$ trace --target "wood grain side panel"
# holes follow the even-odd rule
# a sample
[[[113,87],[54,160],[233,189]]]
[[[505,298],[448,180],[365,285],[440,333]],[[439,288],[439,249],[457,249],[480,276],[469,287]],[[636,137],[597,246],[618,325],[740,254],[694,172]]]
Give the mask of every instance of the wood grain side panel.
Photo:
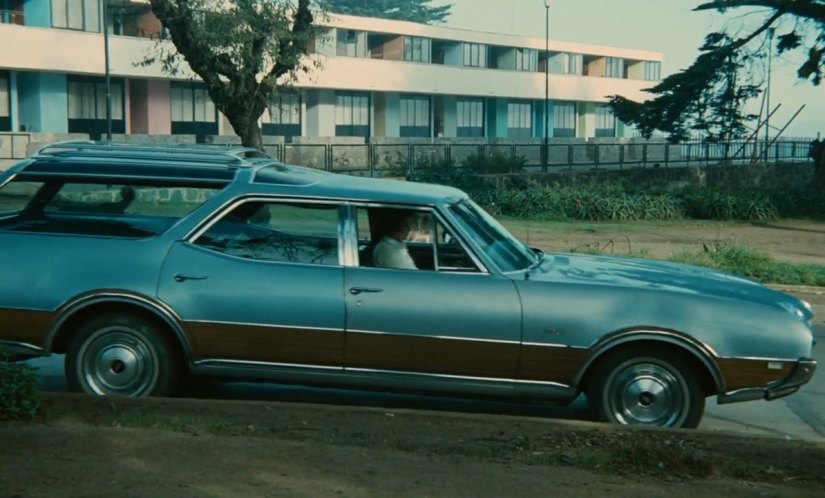
[[[584,364],[590,352],[588,349],[576,348],[561,346],[547,346],[525,345],[522,351],[521,364],[518,378],[524,380],[549,381],[568,385],[572,385],[576,374]]]
[[[516,344],[461,340],[446,338],[425,337],[348,332],[347,341],[347,367],[463,376],[508,379],[515,378],[520,346]]]
[[[325,330],[201,322],[186,322],[184,327],[192,342],[194,360],[199,360],[212,358],[279,363],[292,363],[306,365],[331,366],[336,367],[343,366],[344,332]]]
[[[764,387],[770,382],[782,379],[788,376],[793,368],[794,362],[791,361],[783,363],[781,369],[768,369],[768,363],[776,363],[765,360],[739,359],[729,358],[721,358],[716,360],[726,385],[726,390],[730,391],[744,388],[757,387]]]
[[[40,347],[44,347],[44,339],[47,331],[55,316],[55,312],[0,308],[0,340],[12,341],[24,343]]]

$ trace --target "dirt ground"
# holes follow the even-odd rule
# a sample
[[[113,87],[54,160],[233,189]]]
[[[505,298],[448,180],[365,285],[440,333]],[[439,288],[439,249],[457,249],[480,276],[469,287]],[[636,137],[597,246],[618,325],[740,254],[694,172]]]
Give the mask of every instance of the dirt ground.
[[[825,221],[780,220],[775,222],[755,223],[722,223],[698,222],[694,224],[655,222],[618,224],[602,223],[577,223],[505,222],[506,226],[519,238],[545,250],[568,251],[583,248],[598,249],[608,254],[644,253],[654,258],[664,258],[681,251],[701,251],[703,244],[723,242],[746,246],[766,252],[778,260],[788,262],[825,264]]]
[[[591,496],[642,497],[755,496],[788,497],[821,496],[825,480],[825,444],[694,431],[643,430],[607,427],[597,424],[494,415],[474,415],[270,402],[179,399],[103,399],[89,396],[47,393],[40,418],[34,423],[0,423],[0,497],[79,496],[160,497],[324,497],[407,497]],[[595,225],[591,228],[508,224],[520,238],[529,230],[532,244],[551,250],[567,250],[585,244],[607,244],[608,253],[647,251],[654,258],[682,250],[700,250],[702,241],[726,240],[768,251],[779,261],[825,263],[825,223],[794,221],[763,225],[629,226]]]

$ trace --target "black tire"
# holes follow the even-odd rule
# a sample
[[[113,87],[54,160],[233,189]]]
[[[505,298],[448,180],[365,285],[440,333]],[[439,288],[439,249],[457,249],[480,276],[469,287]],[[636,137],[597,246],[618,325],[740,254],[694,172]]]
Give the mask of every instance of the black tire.
[[[681,428],[694,428],[698,426],[704,413],[705,397],[695,366],[684,354],[664,348],[648,347],[635,348],[631,346],[609,354],[597,362],[590,378],[586,391],[590,410],[597,420],[626,425],[642,425]]]
[[[93,318],[80,326],[69,345],[65,360],[65,372],[69,388],[74,391],[100,395],[145,396],[168,396],[174,392],[179,382],[182,360],[179,349],[169,333],[152,321],[128,314],[105,314]]]

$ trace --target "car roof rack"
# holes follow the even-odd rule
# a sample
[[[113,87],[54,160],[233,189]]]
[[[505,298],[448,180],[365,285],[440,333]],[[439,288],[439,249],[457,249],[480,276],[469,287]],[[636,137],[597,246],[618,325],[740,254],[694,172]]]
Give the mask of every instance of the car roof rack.
[[[236,145],[190,144],[140,144],[94,141],[64,141],[50,144],[38,150],[36,157],[98,157],[105,152],[106,156],[127,159],[147,159],[173,161],[188,161],[221,164],[229,166],[251,166],[255,163],[273,160],[258,149]]]

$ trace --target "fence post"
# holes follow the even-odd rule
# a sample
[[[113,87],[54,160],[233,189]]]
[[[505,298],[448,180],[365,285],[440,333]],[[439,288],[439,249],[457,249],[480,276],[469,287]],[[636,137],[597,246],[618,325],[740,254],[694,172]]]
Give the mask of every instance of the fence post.
[[[415,157],[415,147],[413,143],[408,144],[407,163],[407,174],[410,175],[413,171],[415,167],[416,162]]]
[[[373,178],[375,177],[375,172],[374,149],[374,144],[368,143],[370,144],[366,144],[367,150],[367,164],[370,177]]]
[[[664,162],[664,167],[667,168],[669,167],[670,147],[667,143],[663,146],[665,147]]]
[[[568,162],[568,169],[571,170],[573,169],[573,161],[574,155],[573,148],[573,144],[568,144],[567,158]]]
[[[594,165],[595,163],[594,169],[597,170],[599,169],[600,161],[600,145],[598,144],[594,144],[595,149],[594,156]]]
[[[642,168],[647,168],[648,147],[648,143],[644,143],[646,144],[643,144],[642,163]]]
[[[619,146],[619,169],[623,171],[623,167],[625,155],[625,144],[620,143]]]
[[[705,155],[704,153],[705,159],[705,167],[709,167],[710,159],[710,144],[707,142],[705,142]]]
[[[325,171],[333,172],[333,144],[325,144]]]

